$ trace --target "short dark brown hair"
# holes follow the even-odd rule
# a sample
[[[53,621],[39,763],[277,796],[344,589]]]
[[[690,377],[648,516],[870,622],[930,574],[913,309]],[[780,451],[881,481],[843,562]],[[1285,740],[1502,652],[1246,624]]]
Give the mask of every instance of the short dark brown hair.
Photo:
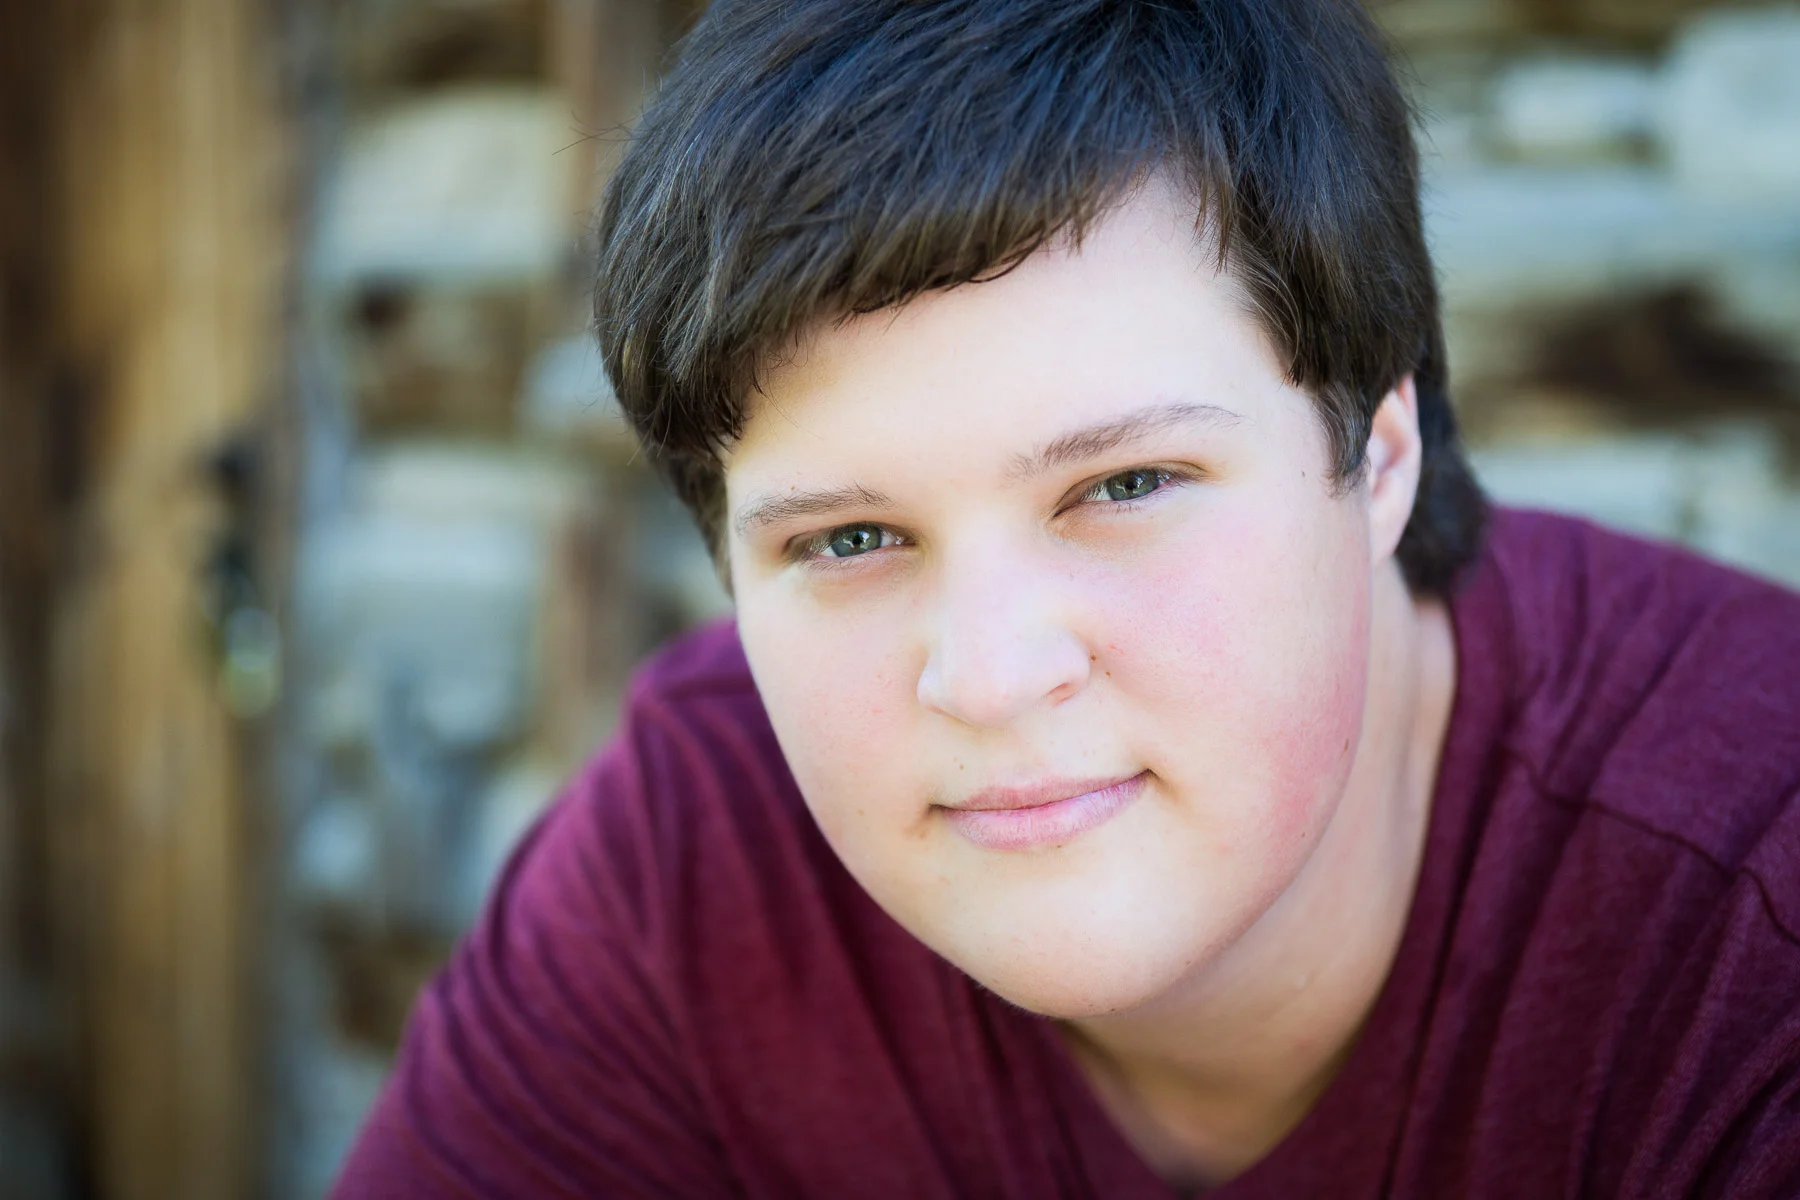
[[[1375,408],[1409,371],[1416,379],[1424,447],[1423,480],[1398,556],[1414,592],[1442,594],[1477,551],[1486,505],[1461,452],[1448,399],[1437,291],[1422,229],[1411,115],[1371,21],[1352,0],[717,0],[693,30],[610,182],[600,211],[596,320],[607,370],[629,420],[718,553],[723,548],[723,451],[741,432],[759,368],[813,323],[898,305],[925,292],[992,278],[1060,235],[1078,236],[1152,173],[1186,186],[1294,382],[1315,398],[1341,484],[1360,475]]]

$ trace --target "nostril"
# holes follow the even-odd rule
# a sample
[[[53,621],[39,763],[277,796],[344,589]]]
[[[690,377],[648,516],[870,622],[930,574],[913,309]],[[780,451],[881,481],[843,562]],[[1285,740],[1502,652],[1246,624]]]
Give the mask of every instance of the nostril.
[[[968,725],[989,728],[1010,724],[1035,708],[1059,705],[1083,691],[1098,655],[1088,653],[1087,644],[1066,630],[1049,624],[1034,633],[1014,627],[1007,635],[975,641],[968,639],[945,639],[934,648],[919,678],[918,695],[922,705]]]

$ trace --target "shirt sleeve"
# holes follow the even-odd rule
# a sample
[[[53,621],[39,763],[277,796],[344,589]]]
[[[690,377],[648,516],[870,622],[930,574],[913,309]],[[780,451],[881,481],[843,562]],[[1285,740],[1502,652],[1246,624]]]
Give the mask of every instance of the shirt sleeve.
[[[722,1196],[737,1192],[684,1059],[679,1019],[656,948],[669,917],[656,903],[658,839],[643,816],[649,783],[629,730],[551,809],[513,854],[476,928],[414,1007],[396,1066],[333,1191],[334,1200],[458,1197],[501,1198]]]
[[[1790,1070],[1730,1132],[1695,1195],[1720,1200],[1792,1200],[1800,1195],[1800,1071]]]
[[[1637,1145],[1628,1195],[1649,1200],[1678,1196],[1695,1200],[1794,1200],[1800,1196],[1800,945],[1779,913],[1792,893],[1747,873],[1739,877],[1715,912],[1713,939],[1701,953],[1688,946],[1683,964],[1658,980],[1672,1008],[1684,1006],[1685,1027],[1668,1057],[1648,1060],[1664,1064],[1661,1092],[1651,1105],[1647,1136]],[[1640,1049],[1651,1052],[1647,1038]]]

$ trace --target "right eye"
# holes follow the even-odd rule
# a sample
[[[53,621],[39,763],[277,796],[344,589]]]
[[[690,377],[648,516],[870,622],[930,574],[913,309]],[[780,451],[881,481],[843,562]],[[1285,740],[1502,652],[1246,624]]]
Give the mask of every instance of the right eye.
[[[836,528],[825,532],[803,547],[803,552],[808,558],[843,559],[861,556],[875,550],[898,544],[898,538],[883,527],[871,524],[855,524]]]

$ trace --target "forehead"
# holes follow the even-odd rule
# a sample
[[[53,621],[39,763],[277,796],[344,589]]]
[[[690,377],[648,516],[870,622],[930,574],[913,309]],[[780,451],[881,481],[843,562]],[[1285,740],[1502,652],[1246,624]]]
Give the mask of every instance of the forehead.
[[[1219,267],[1216,245],[1197,220],[1196,206],[1172,188],[1152,181],[1123,201],[1079,240],[1049,245],[1000,277],[922,296],[903,306],[815,326],[766,371],[749,404],[745,432],[725,457],[728,482],[748,464],[815,461],[863,443],[913,449],[1033,441],[1061,426],[1090,422],[1155,403],[1198,403],[1252,409],[1285,384],[1285,374],[1237,282]]]

